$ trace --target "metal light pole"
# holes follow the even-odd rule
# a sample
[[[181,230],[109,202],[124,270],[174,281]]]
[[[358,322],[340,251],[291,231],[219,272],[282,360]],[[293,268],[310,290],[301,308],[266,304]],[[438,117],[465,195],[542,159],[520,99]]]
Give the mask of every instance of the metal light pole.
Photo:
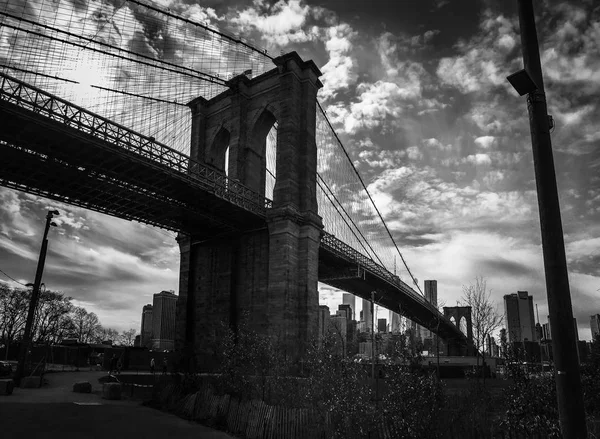
[[[19,386],[24,370],[26,358],[29,347],[34,316],[37,305],[42,277],[45,261],[48,243],[47,237],[50,225],[56,225],[50,222],[54,215],[60,215],[57,210],[47,212],[46,221],[41,249],[38,262],[35,279],[31,296],[24,333],[19,354],[19,359],[15,375],[15,383]]]
[[[587,432],[575,335],[572,308],[556,179],[550,135],[551,120],[547,113],[547,109],[532,0],[518,0],[518,7],[523,59],[525,69],[507,78],[520,94],[528,94],[527,100],[540,216],[542,244],[550,321],[553,332],[553,345],[558,408],[562,435],[566,439],[587,438]]]
[[[375,291],[371,291],[371,317],[372,323],[371,332],[372,350],[371,348],[372,353],[371,358],[372,356],[372,378],[375,378],[375,344],[374,323],[374,299]]]

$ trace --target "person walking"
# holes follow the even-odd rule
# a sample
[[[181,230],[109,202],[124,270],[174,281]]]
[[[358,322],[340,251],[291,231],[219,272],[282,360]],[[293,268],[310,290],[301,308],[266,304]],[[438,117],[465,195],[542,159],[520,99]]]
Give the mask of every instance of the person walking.
[[[110,366],[109,375],[112,375],[114,371],[115,373],[117,369],[117,359],[116,354],[113,354],[113,355],[110,361]]]
[[[150,363],[150,370],[152,374],[153,376],[155,372],[155,361],[154,357],[152,357]]]
[[[168,358],[164,357],[163,362],[163,367],[162,374],[165,375],[167,374],[167,359]]]

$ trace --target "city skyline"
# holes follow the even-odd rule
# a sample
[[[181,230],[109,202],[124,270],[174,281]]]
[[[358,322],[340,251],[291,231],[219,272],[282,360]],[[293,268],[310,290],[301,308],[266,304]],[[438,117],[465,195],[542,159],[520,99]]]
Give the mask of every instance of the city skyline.
[[[535,188],[525,100],[518,97],[504,78],[522,67],[514,5],[467,1],[458,6],[444,0],[393,2],[284,1],[271,5],[257,0],[250,5],[240,1],[206,2],[202,6],[164,0],[157,3],[191,19],[239,33],[273,53],[296,50],[305,59],[313,59],[323,72],[320,101],[375,199],[422,291],[424,279],[438,279],[438,299],[451,307],[462,295],[461,287],[483,275],[500,310],[503,295],[522,290],[530,291],[541,315],[548,315]],[[58,209],[57,228],[52,228],[43,282],[47,287],[74,297],[74,303],[96,313],[103,325],[121,330],[139,326],[139,311],[156,290],[178,290],[179,250],[173,233],[118,219],[0,187],[0,269],[23,284],[33,281],[46,209]],[[536,4],[549,110],[556,123],[553,140],[573,304],[581,339],[590,340],[589,315],[600,311],[597,291],[600,284],[600,178],[596,176],[600,161],[600,105],[594,98],[600,91],[599,12],[592,1],[574,2],[543,1]],[[333,303],[332,310],[342,301],[341,293],[321,284],[321,303]],[[399,257],[397,274],[412,285]]]

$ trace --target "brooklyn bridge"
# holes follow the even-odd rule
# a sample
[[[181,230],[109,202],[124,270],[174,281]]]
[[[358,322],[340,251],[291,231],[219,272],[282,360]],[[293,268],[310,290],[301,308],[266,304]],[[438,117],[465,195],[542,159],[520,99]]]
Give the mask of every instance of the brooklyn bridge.
[[[0,24],[8,42],[0,53],[0,157],[0,185],[177,232],[181,253],[177,348],[199,349],[208,330],[220,321],[234,324],[247,312],[253,328],[261,333],[277,335],[293,344],[311,339],[317,326],[318,281],[369,300],[374,290],[377,304],[399,313],[442,337],[458,353],[471,343],[456,325],[425,299],[402,254],[402,243],[395,240],[317,98],[321,73],[317,65],[293,52],[274,56],[247,43],[240,35],[228,35],[199,22],[191,21],[144,2],[129,0],[119,7],[140,18],[115,25],[85,22],[74,4],[57,6],[53,1],[42,1],[39,11],[3,2]],[[132,35],[169,34],[158,46],[150,47]],[[397,259],[405,264],[396,276]],[[435,277],[434,266],[428,276]]]

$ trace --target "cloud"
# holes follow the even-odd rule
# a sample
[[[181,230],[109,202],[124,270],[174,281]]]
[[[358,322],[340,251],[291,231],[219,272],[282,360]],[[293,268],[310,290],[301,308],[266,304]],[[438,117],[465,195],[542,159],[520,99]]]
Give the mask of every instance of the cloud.
[[[308,32],[303,28],[306,22],[311,9],[300,0],[291,0],[287,1],[281,0],[272,5],[260,0],[255,0],[252,5],[238,12],[237,16],[230,18],[232,24],[237,26],[241,32],[247,32],[250,30],[257,30],[268,43],[279,46],[286,46],[292,43],[305,42],[315,38],[317,35],[309,30]]]
[[[489,149],[495,142],[495,137],[493,136],[483,136],[475,138],[475,142],[476,144],[485,149]]]
[[[506,72],[512,65],[516,65],[517,59],[514,52],[515,42],[511,35],[516,35],[515,23],[502,15],[496,15],[488,9],[484,14],[484,18],[480,24],[480,33],[473,36],[471,40],[459,42],[457,46],[460,55],[441,58],[436,71],[438,77],[442,83],[456,88],[463,93],[486,92],[492,88],[502,86],[507,89]]]
[[[487,165],[491,164],[491,159],[489,155],[487,154],[476,154],[472,155],[468,155],[464,160],[464,161],[477,165]]]
[[[339,91],[347,89],[356,82],[358,76],[356,70],[356,60],[352,54],[353,40],[358,34],[347,24],[344,23],[328,28],[326,32],[327,39],[325,43],[325,47],[329,55],[329,60],[321,69],[323,75],[321,79],[323,83],[323,87],[319,92],[319,97],[325,100],[335,98]]]

